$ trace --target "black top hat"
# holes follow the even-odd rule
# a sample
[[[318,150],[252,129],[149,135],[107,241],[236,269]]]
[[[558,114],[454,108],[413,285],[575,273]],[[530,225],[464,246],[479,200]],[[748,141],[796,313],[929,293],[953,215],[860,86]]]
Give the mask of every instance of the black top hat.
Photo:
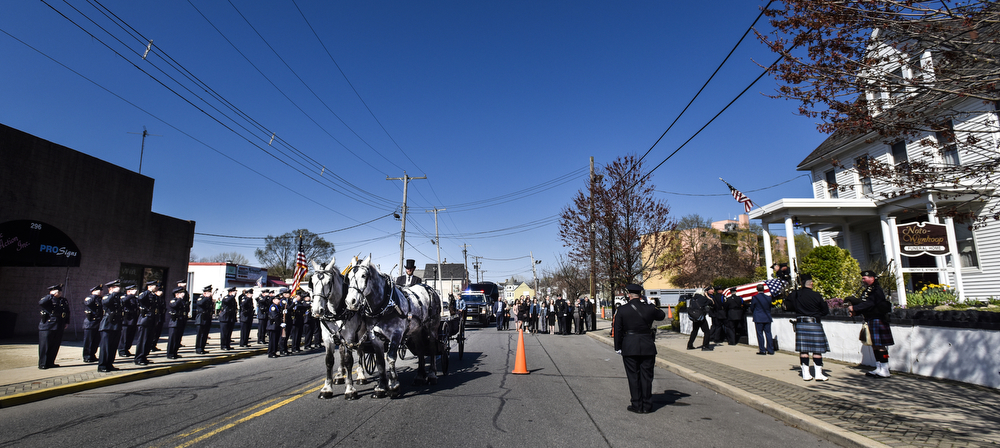
[[[629,284],[625,285],[625,287],[626,291],[632,294],[640,294],[643,292],[643,288],[641,285],[633,284]]]
[[[407,259],[404,268],[407,269],[414,269],[416,268],[415,264],[415,260],[411,259]]]
[[[63,289],[63,284],[56,284],[58,285],[53,285],[47,288],[50,291],[55,290],[62,291]]]
[[[213,288],[212,287],[211,285],[208,285],[203,288],[203,292],[211,292]]]

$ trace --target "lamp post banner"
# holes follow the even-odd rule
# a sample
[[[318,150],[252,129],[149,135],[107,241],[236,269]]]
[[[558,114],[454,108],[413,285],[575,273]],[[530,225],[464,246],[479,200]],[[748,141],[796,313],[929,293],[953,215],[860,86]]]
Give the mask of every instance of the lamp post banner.
[[[900,255],[911,257],[923,255],[932,255],[937,256],[946,255],[950,253],[947,235],[947,225],[922,222],[902,224],[896,226],[897,233],[900,244]]]
[[[64,233],[56,227],[34,220],[17,220],[0,223],[0,266],[41,267],[80,267],[80,252],[75,243]]]

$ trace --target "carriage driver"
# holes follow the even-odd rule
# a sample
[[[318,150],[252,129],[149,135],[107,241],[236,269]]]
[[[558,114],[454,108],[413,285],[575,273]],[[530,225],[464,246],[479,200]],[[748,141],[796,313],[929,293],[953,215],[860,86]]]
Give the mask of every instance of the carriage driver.
[[[415,260],[411,259],[407,259],[404,267],[405,269],[406,275],[397,277],[396,281],[396,285],[404,287],[412,286],[423,283],[423,280],[419,277],[414,275],[415,265]]]

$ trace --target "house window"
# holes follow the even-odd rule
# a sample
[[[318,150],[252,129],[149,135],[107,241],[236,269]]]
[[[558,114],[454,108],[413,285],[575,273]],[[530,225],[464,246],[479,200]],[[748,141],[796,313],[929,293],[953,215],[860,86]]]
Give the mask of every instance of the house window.
[[[874,263],[882,260],[882,248],[883,248],[881,235],[877,233],[868,231],[864,233],[864,238],[863,240],[869,263]]]
[[[868,171],[870,167],[869,164],[870,157],[867,155],[855,159],[855,167],[858,172],[862,195],[869,195],[873,194],[872,180]]]
[[[891,151],[893,159],[897,172],[901,174],[909,174],[910,168],[908,161],[907,149],[905,141],[899,141],[891,145]]]
[[[937,141],[939,150],[942,157],[942,164],[949,166],[955,166],[959,165],[959,160],[956,139],[953,123],[951,120],[941,125],[942,130],[934,132]]]
[[[961,267],[966,268],[979,268],[976,246],[973,232],[965,225],[955,224],[955,232],[957,243],[957,247],[961,263]]]
[[[834,170],[830,170],[825,173],[825,177],[827,185],[828,198],[832,199],[839,198],[838,187],[836,180],[836,175]]]
[[[895,98],[902,96],[906,94],[906,84],[907,80],[905,76],[904,68],[901,64],[896,70],[894,70],[887,81],[889,85],[889,91],[890,97]]]

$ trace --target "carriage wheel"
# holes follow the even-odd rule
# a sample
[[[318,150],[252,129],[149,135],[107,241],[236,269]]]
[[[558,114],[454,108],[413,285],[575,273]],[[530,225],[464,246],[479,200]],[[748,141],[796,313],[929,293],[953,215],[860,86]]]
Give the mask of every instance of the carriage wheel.
[[[462,361],[464,353],[465,337],[465,319],[463,318],[460,324],[460,328],[457,339],[458,345],[458,359]]]
[[[361,357],[361,364],[363,368],[368,375],[374,375],[377,371],[377,359],[375,353],[371,352],[362,352]]]
[[[441,367],[442,375],[447,375],[448,373],[449,365],[450,351],[446,348],[444,352],[442,352],[441,357]]]

